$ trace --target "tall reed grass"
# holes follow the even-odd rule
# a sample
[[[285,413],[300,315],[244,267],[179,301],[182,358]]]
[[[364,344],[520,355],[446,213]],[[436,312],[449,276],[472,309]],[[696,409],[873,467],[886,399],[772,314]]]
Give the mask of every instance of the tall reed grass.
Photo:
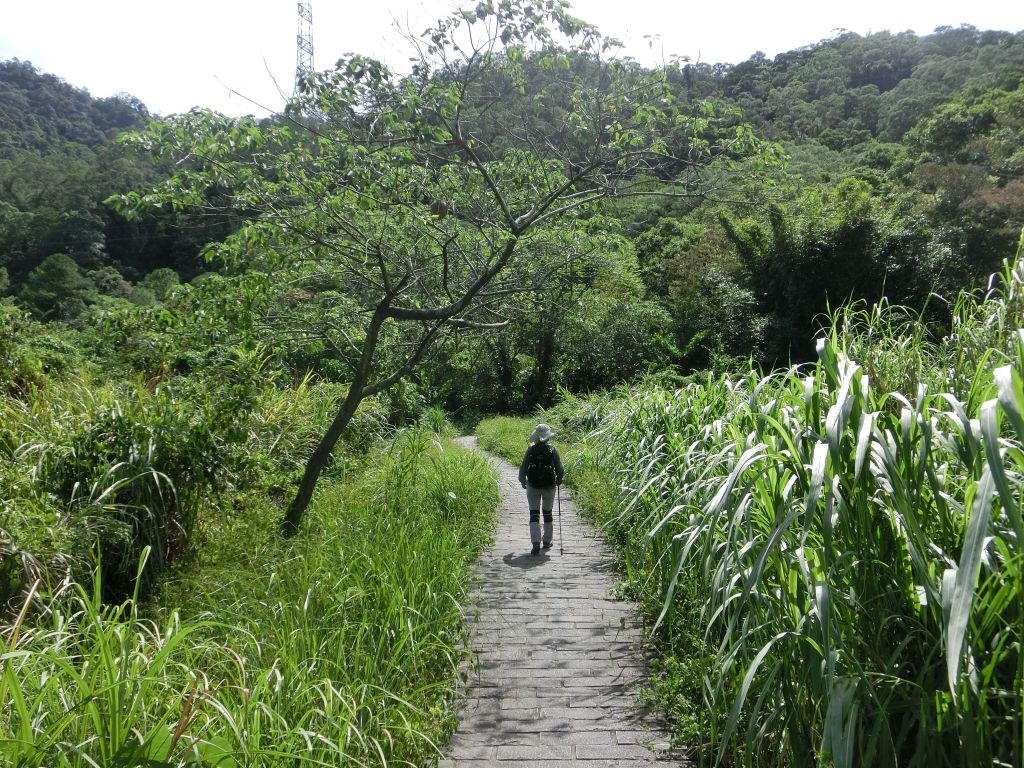
[[[899,309],[846,310],[837,317],[831,335],[818,341],[818,363],[787,372],[690,384],[677,390],[653,389],[625,392],[615,403],[602,403],[603,421],[587,440],[606,471],[616,474],[621,490],[618,504],[604,522],[625,548],[630,578],[649,603],[657,602],[657,630],[672,656],[699,659],[704,668],[698,678],[704,763],[752,766],[1020,766],[1024,760],[1024,615],[1022,489],[1024,474],[1024,331],[1020,330],[1024,269],[1020,257],[1006,268],[984,301],[960,298],[952,337],[931,343]]]
[[[167,603],[184,606],[179,610],[142,615],[135,600],[104,607],[99,586],[90,591],[72,585],[38,617],[23,611],[3,631],[0,658],[0,764],[22,768],[107,766],[350,766],[422,765],[454,726],[452,685],[463,657],[462,600],[466,591],[468,564],[490,535],[498,493],[489,467],[482,458],[443,444],[425,431],[404,432],[368,473],[348,484],[329,483],[316,498],[306,532],[294,541],[256,546],[240,540],[236,566],[192,573],[168,585]]]

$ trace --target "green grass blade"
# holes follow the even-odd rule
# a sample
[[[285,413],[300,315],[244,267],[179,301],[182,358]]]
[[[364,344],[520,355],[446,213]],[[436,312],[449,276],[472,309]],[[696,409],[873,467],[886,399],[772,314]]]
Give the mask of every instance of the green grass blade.
[[[1002,454],[999,444],[999,428],[996,413],[996,401],[988,401],[983,405],[980,420],[986,455],[987,467],[990,471],[1001,501],[1017,537],[1018,541],[1024,541],[1024,528],[1018,503],[1013,494],[1010,481],[1003,465]]]
[[[972,604],[981,563],[981,556],[990,522],[994,485],[990,469],[986,465],[981,480],[971,489],[969,505],[971,514],[960,560],[957,570],[950,602],[950,615],[946,633],[947,655],[947,675],[951,693],[956,698],[958,694],[960,668],[966,647],[966,640]]]

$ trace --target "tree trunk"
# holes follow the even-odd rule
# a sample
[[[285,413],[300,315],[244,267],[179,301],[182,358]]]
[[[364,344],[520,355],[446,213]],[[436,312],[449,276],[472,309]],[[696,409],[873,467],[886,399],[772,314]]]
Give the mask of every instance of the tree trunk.
[[[362,388],[352,387],[340,410],[307,461],[297,492],[285,515],[282,527],[283,536],[290,537],[297,533],[304,513],[307,508],[320,475],[329,458],[335,444],[351,420],[363,398]]]
[[[536,361],[528,381],[525,406],[531,408],[550,405],[548,397],[554,363],[555,339],[555,331],[552,325],[541,332],[541,336],[538,341]]]
[[[296,534],[320,475],[330,456],[332,450],[340,436],[351,420],[362,400],[371,393],[366,386],[368,380],[380,330],[385,320],[390,298],[390,294],[378,305],[368,326],[359,363],[345,399],[339,412],[323,436],[308,460],[296,494],[285,515],[282,525],[282,534],[288,538]]]
[[[496,343],[495,356],[500,400],[508,405],[518,405],[517,401],[521,401],[522,393],[515,392],[515,375],[512,357],[509,352],[508,343],[500,336]]]

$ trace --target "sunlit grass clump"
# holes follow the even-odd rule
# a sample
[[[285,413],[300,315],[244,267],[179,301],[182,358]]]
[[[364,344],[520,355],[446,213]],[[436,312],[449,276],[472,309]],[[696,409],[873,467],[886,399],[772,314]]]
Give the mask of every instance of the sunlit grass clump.
[[[420,765],[453,728],[452,689],[463,656],[462,601],[467,589],[467,566],[489,537],[498,493],[487,463],[420,430],[402,434],[365,477],[348,485],[329,484],[317,498],[305,532],[292,542],[238,541],[239,558],[233,569],[220,560],[213,572],[194,571],[187,582],[168,585],[179,611],[140,613],[135,601],[104,608],[99,592],[71,586],[40,615],[22,614],[6,629],[0,671],[0,764],[22,766],[177,766]]]
[[[1024,333],[1021,326],[1024,263],[1009,265],[987,300],[959,302],[951,338],[929,344],[897,310],[840,313],[830,336],[819,341],[817,364],[767,376],[725,378],[673,389],[630,390],[614,404],[604,403],[604,421],[588,440],[593,454],[617,480],[622,493],[603,521],[625,550],[628,577],[638,596],[652,608],[669,660],[699,712],[691,733],[705,762],[754,766],[1020,766],[1024,757],[1024,616],[1022,486],[1024,475]],[[904,392],[879,385],[879,380],[910,386]]]

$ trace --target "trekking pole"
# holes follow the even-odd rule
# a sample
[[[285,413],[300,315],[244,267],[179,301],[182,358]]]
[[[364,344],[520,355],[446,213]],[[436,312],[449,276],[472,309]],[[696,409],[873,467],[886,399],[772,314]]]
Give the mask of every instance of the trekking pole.
[[[561,502],[560,504],[560,485],[556,485],[556,494],[558,506],[559,537],[560,547],[560,556],[564,554],[564,541],[562,533]]]

